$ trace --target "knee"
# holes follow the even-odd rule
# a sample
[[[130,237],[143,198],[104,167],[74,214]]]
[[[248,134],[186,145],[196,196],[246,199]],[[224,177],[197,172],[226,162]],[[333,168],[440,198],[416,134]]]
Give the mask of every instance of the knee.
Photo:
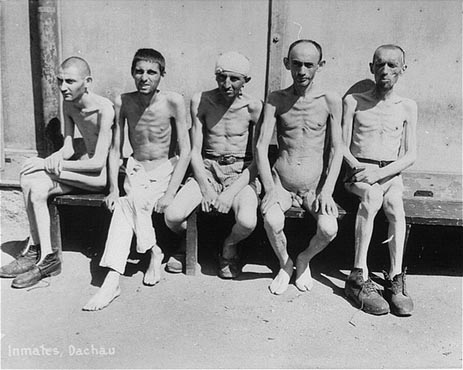
[[[29,194],[30,200],[33,204],[36,203],[42,203],[47,201],[48,197],[48,188],[39,184],[34,184],[36,185],[30,185],[29,188]]]
[[[402,197],[398,194],[395,194],[384,197],[383,208],[386,215],[389,220],[399,220],[405,218],[405,213],[403,205],[403,201]]]
[[[257,216],[256,212],[245,212],[247,213],[239,212],[241,213],[237,214],[236,221],[237,225],[238,225],[242,228],[250,232],[251,232],[255,229],[257,222]]]
[[[186,217],[182,211],[177,207],[175,207],[169,206],[164,212],[164,218],[167,225],[171,228],[184,222],[186,218]]]
[[[25,174],[21,174],[20,177],[20,185],[23,190],[27,190],[31,188],[34,182],[33,180],[33,176],[29,174],[23,175]]]
[[[285,217],[283,213],[284,212],[268,212],[264,217],[264,227],[267,232],[270,232],[274,234],[278,234],[282,232],[284,228],[285,221]]]
[[[369,213],[377,213],[381,207],[383,202],[383,194],[381,188],[378,186],[372,186],[365,194],[361,201],[361,202],[360,206]]]
[[[336,218],[332,217],[320,217],[317,224],[317,232],[319,236],[327,242],[330,242],[336,237],[338,229],[338,226]]]

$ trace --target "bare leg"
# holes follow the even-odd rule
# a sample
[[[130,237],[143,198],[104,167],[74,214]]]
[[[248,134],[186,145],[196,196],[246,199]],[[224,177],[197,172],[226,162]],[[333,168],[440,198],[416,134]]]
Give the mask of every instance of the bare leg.
[[[336,237],[337,231],[337,221],[335,217],[326,215],[321,215],[313,214],[317,220],[317,229],[316,233],[311,239],[308,247],[298,255],[296,262],[296,279],[295,284],[298,289],[302,291],[308,291],[312,289],[313,285],[313,280],[312,278],[309,264],[312,258],[319,253]]]
[[[403,205],[402,192],[402,188],[393,183],[389,189],[386,192],[384,196],[383,208],[389,223],[388,235],[390,256],[391,262],[389,274],[391,279],[402,272],[403,254],[406,228],[405,217],[405,213]]]
[[[81,310],[88,311],[95,311],[100,310],[108,306],[113,300],[119,296],[121,292],[119,283],[120,275],[117,271],[110,269],[102,285],[97,292]]]
[[[32,185],[32,181],[28,180],[28,175],[24,176],[21,176],[21,186],[24,199],[25,208],[28,219],[30,231],[31,240],[31,244],[36,245],[40,244],[39,236],[37,231],[37,227],[35,215],[32,204],[30,200],[30,190]]]
[[[65,185],[52,180],[51,176],[43,171],[40,171],[21,177],[21,183],[22,187],[25,191],[25,204],[30,223],[31,236],[34,244],[40,244],[41,248],[41,258],[39,264],[47,255],[52,253],[50,226],[50,216],[47,202],[48,198],[54,195],[70,193],[73,189],[71,186]]]
[[[274,204],[264,216],[264,226],[271,245],[280,263],[280,269],[277,275],[269,286],[270,292],[277,295],[285,292],[287,288],[293,272],[293,262],[290,258],[287,252],[287,241],[284,232],[284,226],[285,216],[279,204]]]
[[[247,186],[239,192],[235,198],[232,206],[235,214],[236,223],[235,223],[229,236],[224,240],[222,252],[222,256],[228,260],[237,256],[237,244],[248,237],[253,231],[257,223],[257,210],[258,200],[254,190],[249,186]]]
[[[370,185],[365,183],[353,183],[348,189],[360,197],[360,203],[356,218],[355,227],[355,247],[354,268],[361,268],[363,271],[363,279],[368,280],[367,254],[373,231],[374,220],[378,211],[381,208],[383,200],[383,192],[379,184]]]
[[[161,269],[162,261],[164,256],[161,249],[156,245],[150,249],[149,254],[150,252],[150,262],[147,270],[144,276],[143,282],[145,285],[152,286],[156,285],[161,279]]]

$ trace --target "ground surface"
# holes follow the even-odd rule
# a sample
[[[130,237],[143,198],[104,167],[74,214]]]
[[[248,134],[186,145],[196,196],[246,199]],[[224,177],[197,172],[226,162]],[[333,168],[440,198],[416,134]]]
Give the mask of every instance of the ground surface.
[[[101,234],[104,227],[94,225],[95,220],[85,210],[64,212],[64,272],[31,290],[14,290],[10,288],[11,280],[3,279],[1,283],[1,368],[374,368],[462,368],[462,300],[461,231],[447,228],[418,228],[412,230],[407,257],[409,269],[408,286],[417,308],[411,318],[401,318],[391,315],[374,317],[357,310],[344,297],[342,288],[352,259],[351,241],[347,235],[351,225],[345,223],[335,243],[312,262],[316,284],[310,293],[301,294],[292,284],[283,296],[272,296],[268,291],[274,260],[262,234],[253,235],[247,246],[245,272],[238,281],[223,281],[215,276],[214,248],[205,248],[200,259],[202,271],[197,277],[164,273],[161,283],[151,288],[142,285],[142,273],[133,258],[121,285],[122,295],[103,311],[94,313],[82,312],[81,308],[96,290],[104,274],[97,266],[101,246],[94,246],[95,234]],[[10,242],[25,239],[28,231],[20,193],[15,191],[1,191],[1,264],[9,262],[18,249],[19,244]],[[378,282],[382,282],[381,270],[387,253],[381,243],[372,248],[370,261]],[[302,222],[288,225],[287,232],[298,242],[307,229]],[[71,214],[79,214],[78,220],[70,221]]]

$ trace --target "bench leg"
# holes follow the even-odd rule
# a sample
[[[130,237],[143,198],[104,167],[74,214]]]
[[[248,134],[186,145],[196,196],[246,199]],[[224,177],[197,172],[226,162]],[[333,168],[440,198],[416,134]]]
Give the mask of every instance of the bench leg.
[[[51,240],[52,248],[53,252],[58,251],[60,259],[62,259],[62,245],[61,232],[60,217],[57,205],[52,203],[49,206],[50,218],[51,236]]]
[[[195,209],[187,219],[186,242],[186,275],[190,275],[193,276],[197,274],[198,266],[198,242],[197,219],[197,212]]]

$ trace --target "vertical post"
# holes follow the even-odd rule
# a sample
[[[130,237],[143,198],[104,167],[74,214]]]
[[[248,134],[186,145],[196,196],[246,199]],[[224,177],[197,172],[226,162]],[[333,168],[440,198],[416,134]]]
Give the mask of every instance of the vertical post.
[[[286,28],[288,13],[288,0],[269,0],[269,19],[267,53],[266,93],[266,97],[270,91],[277,90],[282,88],[281,77],[283,58],[285,53],[284,46],[284,40],[286,33],[287,26]]]
[[[58,28],[57,0],[29,0],[30,12],[31,38],[31,53],[33,71],[36,76],[40,75],[40,85],[36,79],[34,86],[36,121],[37,149],[39,153],[48,154],[54,149],[52,143],[47,143],[46,132],[46,127],[51,122],[55,122],[59,117],[59,91],[56,82],[56,69],[59,63],[58,52],[59,39]]]
[[[192,213],[187,219],[186,242],[186,275],[196,275],[198,268],[198,242],[197,219],[197,208]]]
[[[266,80],[265,96],[266,98],[271,91],[282,89],[282,65],[285,51],[284,49],[284,40],[286,33],[287,15],[288,17],[288,0],[269,0],[269,22],[268,29],[267,52],[267,61]],[[271,141],[271,148],[277,144],[276,135],[276,130],[273,134]]]

